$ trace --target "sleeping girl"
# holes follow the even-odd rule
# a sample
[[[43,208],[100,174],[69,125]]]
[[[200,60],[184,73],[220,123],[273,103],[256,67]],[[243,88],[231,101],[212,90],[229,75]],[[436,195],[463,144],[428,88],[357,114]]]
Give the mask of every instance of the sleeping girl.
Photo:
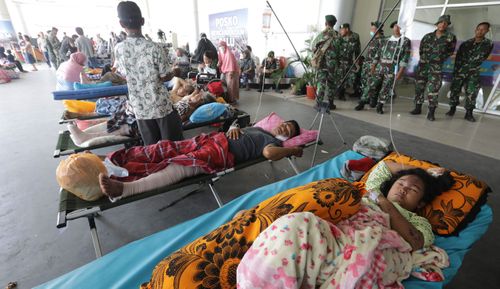
[[[391,162],[380,162],[370,175],[365,186],[369,192],[362,199],[362,204],[358,212],[350,218],[333,225],[311,213],[296,213],[281,217],[260,234],[243,258],[237,269],[237,288],[248,288],[402,288],[401,281],[412,275],[421,278],[434,281],[443,281],[440,269],[448,266],[448,258],[444,251],[432,245],[434,237],[429,221],[414,212],[431,202],[435,197],[453,186],[454,181],[449,172],[441,168],[424,170]]]

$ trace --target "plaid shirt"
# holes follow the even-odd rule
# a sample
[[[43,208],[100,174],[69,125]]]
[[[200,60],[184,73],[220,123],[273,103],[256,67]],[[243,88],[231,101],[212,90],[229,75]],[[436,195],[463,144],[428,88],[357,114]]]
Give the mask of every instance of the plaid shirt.
[[[128,149],[123,149],[112,153],[107,157],[116,165],[124,168],[129,171],[129,176],[124,178],[116,178],[121,181],[133,181],[142,178],[166,168],[169,164],[173,163],[185,166],[199,167],[207,173],[212,173],[230,168],[234,166],[234,157],[229,151],[228,141],[224,133],[214,133],[208,134],[202,134],[194,138],[180,141],[160,141],[155,144],[147,146],[139,146]]]

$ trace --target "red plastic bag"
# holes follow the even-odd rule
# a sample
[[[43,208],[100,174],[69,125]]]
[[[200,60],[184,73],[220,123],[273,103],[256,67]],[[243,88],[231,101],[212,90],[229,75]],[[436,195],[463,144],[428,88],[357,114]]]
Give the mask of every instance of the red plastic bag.
[[[215,81],[217,82],[212,82],[208,84],[208,88],[209,92],[213,94],[218,97],[223,95],[224,93],[224,89],[221,81]]]

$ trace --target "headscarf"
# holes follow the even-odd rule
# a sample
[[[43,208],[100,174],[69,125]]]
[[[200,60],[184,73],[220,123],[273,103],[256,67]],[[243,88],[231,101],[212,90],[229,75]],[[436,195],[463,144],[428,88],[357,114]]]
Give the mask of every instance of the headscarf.
[[[231,50],[227,45],[228,44],[224,41],[220,41],[219,46],[223,47],[225,48],[224,53],[219,52],[218,56],[219,58],[220,69],[222,73],[232,72],[237,71],[239,71],[239,67],[238,62],[235,57]]]
[[[192,58],[194,60],[198,63],[203,63],[203,56],[206,51],[213,51],[216,59],[217,57],[217,50],[216,48],[209,39],[207,39],[205,34],[203,33],[200,35],[202,36],[198,43],[198,45],[196,49]]]
[[[62,63],[57,71],[57,77],[65,81],[72,82],[80,82],[80,73],[82,72],[85,65],[87,61],[87,58],[85,54],[80,52],[76,52],[71,54],[69,60]]]

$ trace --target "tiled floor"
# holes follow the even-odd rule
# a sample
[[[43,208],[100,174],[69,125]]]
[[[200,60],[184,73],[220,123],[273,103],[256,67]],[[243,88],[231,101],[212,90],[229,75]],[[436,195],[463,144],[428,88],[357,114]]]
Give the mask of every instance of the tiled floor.
[[[63,231],[55,228],[58,202],[58,186],[53,173],[60,160],[52,158],[58,131],[65,128],[57,123],[63,109],[61,103],[53,101],[50,92],[55,88],[54,71],[42,70],[22,75],[22,79],[0,86],[0,157],[2,161],[0,175],[0,261],[0,286],[5,286],[8,281],[18,281],[21,289],[38,285],[92,261],[94,257],[86,220],[82,219],[73,221]],[[216,203],[203,192],[190,198],[171,209],[158,212],[160,208],[185,192],[173,192],[104,212],[97,223],[105,254],[126,244],[202,214],[215,208]],[[500,160],[498,130],[500,118],[477,115],[478,122],[473,124],[464,121],[462,111],[452,120],[444,118],[444,108],[438,110],[437,120],[432,123],[425,119],[425,115],[411,117],[407,112],[412,106],[410,100],[398,99],[394,107],[392,125],[395,130],[468,150]],[[456,282],[449,288],[476,288],[472,284],[481,284],[483,288],[489,288],[488,284],[499,284],[498,276],[486,272],[494,270],[495,254],[491,258],[483,258],[499,241],[495,221],[487,234],[466,258]],[[219,183],[222,198],[227,202],[255,188],[292,175],[287,164],[276,163],[273,169],[267,163],[245,171],[236,172],[234,176]],[[314,118],[314,111],[291,102],[297,102],[312,106],[314,102],[306,99],[266,92],[263,96],[260,117],[274,110],[299,120],[303,126]],[[349,122],[355,119],[382,126],[389,127],[389,114],[377,115],[373,109],[360,112],[354,112],[355,101],[337,102],[338,108],[333,116],[338,114],[349,117],[341,120],[340,129],[346,132],[349,128]],[[331,123],[327,120],[322,136],[327,144],[318,155],[318,162],[325,160],[338,147],[343,148]],[[241,107],[255,119],[258,94],[254,91],[242,93]],[[498,167],[489,159],[481,169],[488,180],[495,180]],[[469,163],[481,163],[473,160],[487,158],[467,153],[463,157],[469,160],[463,169],[470,168]],[[369,133],[376,126],[366,126],[372,129],[359,129],[355,137],[351,134],[350,143],[363,134]],[[302,169],[307,167],[312,153],[308,151],[298,164]],[[376,135],[389,138],[389,130],[378,128]],[[494,193],[488,202],[496,206],[498,199]],[[439,161],[446,163],[455,163],[443,157]],[[396,139],[396,147],[399,140],[407,136],[400,134]],[[285,101],[272,96],[287,97]],[[426,141],[419,140],[418,144],[425,145]]]
[[[408,113],[413,107],[413,101],[405,97],[400,97],[395,100],[391,119],[390,105],[386,105],[385,109],[385,114],[379,115],[367,105],[364,111],[358,112],[353,109],[357,103],[355,99],[344,101],[336,101],[337,108],[334,112],[344,116],[353,118],[388,128],[392,126],[392,129],[440,143],[470,151],[497,159],[500,159],[500,147],[498,143],[500,139],[500,116],[475,113],[476,122],[472,123],[463,119],[465,112],[462,110],[458,110],[453,119],[444,115],[448,109],[444,107],[439,107],[436,112],[436,121],[431,122],[426,119],[427,108],[424,104],[422,115],[415,116]],[[305,97],[295,96],[290,95],[285,89],[282,94],[271,92],[265,92],[264,97],[274,96],[311,106],[316,102]],[[389,137],[389,129],[386,137]]]

